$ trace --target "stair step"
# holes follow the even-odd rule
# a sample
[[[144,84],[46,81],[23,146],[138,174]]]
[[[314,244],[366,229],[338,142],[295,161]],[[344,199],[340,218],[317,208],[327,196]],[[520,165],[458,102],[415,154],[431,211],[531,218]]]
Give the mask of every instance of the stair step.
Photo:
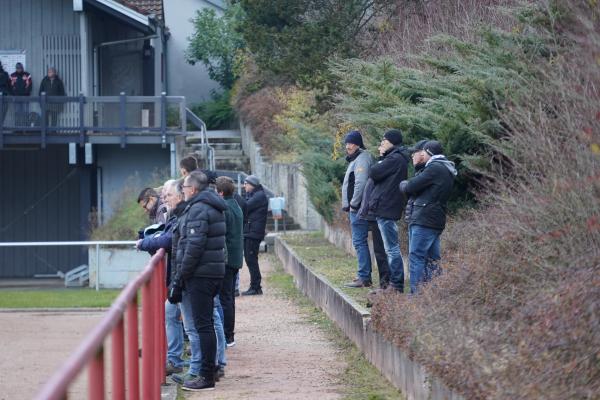
[[[216,150],[214,151],[227,150],[242,150],[242,146],[241,143],[212,143],[211,141],[210,145]]]
[[[234,154],[226,153],[224,154],[215,152],[215,160],[234,160],[239,159],[239,160],[244,162],[248,160],[249,161],[248,157],[242,154]]]
[[[241,149],[237,150],[221,150],[215,149],[215,157],[222,157],[220,158],[226,157],[237,158],[241,158],[246,157]]]

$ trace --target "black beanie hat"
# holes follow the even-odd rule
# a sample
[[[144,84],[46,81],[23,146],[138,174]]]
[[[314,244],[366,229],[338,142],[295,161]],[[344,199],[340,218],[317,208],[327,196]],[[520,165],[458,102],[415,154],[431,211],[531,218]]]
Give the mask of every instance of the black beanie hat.
[[[418,151],[424,150],[424,148],[425,144],[429,141],[426,139],[418,141],[415,145],[414,145],[408,149],[411,153],[414,153]]]
[[[400,145],[403,143],[402,132],[396,129],[393,129],[386,131],[383,138],[387,140],[395,146]]]
[[[344,142],[345,144],[349,143],[354,144],[358,146],[363,149],[365,149],[361,133],[359,131],[353,130],[348,133],[345,137]]]

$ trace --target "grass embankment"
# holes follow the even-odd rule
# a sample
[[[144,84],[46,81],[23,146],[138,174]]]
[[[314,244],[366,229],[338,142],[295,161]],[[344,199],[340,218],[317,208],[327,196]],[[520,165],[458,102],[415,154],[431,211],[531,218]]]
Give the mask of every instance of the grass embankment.
[[[57,289],[35,290],[19,290],[8,289],[0,291],[0,308],[100,308],[109,307],[121,290],[114,290],[106,289],[98,291],[91,289]]]
[[[357,263],[356,258],[348,254],[342,249],[335,246],[325,239],[322,232],[312,232],[310,233],[298,233],[290,234],[281,237],[296,253],[309,266],[311,270],[325,277],[336,287],[363,306],[367,305],[367,295],[371,288],[350,288],[343,286],[350,281],[356,276],[357,268]],[[379,287],[379,279],[376,262],[374,263],[372,272],[373,288]]]
[[[307,322],[316,325],[323,331],[339,352],[346,364],[346,369],[338,374],[343,390],[343,399],[348,400],[368,399],[369,400],[402,399],[403,397],[364,357],[356,347],[331,320],[294,286],[293,279],[289,274],[285,273],[279,259],[273,255],[267,255],[269,261],[273,268],[267,279],[270,286],[283,296],[298,305]],[[308,236],[318,240],[314,234],[297,236]]]

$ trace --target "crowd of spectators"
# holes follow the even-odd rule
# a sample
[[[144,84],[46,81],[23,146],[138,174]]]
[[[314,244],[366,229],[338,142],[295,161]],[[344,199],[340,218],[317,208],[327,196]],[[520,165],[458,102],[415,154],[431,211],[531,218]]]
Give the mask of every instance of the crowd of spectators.
[[[168,298],[165,304],[167,347],[167,374],[186,391],[212,390],[225,373],[227,348],[235,347],[235,299],[239,292],[239,272],[245,259],[251,275],[251,286],[241,295],[262,295],[260,268],[258,262],[259,246],[265,235],[268,199],[257,177],[249,175],[244,182],[244,197],[236,193],[234,181],[226,176],[215,176],[214,172],[198,170],[197,160],[193,157],[186,157],[180,161],[181,179],[166,181],[160,190],[145,188],[139,195],[138,202],[147,214],[152,225],[140,232],[137,249],[153,253],[162,247],[167,253],[167,276]],[[185,354],[185,336],[189,342],[189,358]]]

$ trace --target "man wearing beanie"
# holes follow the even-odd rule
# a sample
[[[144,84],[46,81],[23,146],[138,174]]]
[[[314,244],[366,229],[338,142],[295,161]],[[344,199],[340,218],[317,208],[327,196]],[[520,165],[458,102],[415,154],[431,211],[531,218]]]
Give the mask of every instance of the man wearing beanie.
[[[345,285],[349,287],[367,287],[371,286],[371,258],[368,243],[368,235],[369,225],[368,221],[360,218],[357,213],[361,206],[364,188],[368,179],[369,170],[372,163],[372,158],[365,148],[361,134],[357,131],[351,131],[346,135],[345,140],[346,160],[349,164],[347,168],[342,187],[342,207],[343,211],[348,212],[351,226],[352,241],[357,255],[358,267],[357,277],[353,282]]]
[[[421,285],[440,273],[438,263],[441,258],[440,249],[440,236],[445,227],[447,207],[447,202],[450,196],[457,171],[453,162],[447,160],[443,153],[443,149],[440,143],[436,141],[427,141],[419,151],[423,165],[422,170],[411,179],[400,183],[400,190],[410,196],[413,201],[413,207],[409,221],[409,264],[411,293],[417,293]]]
[[[244,239],[244,257],[250,273],[251,280],[249,289],[241,294],[243,295],[262,295],[261,280],[261,275],[258,260],[258,255],[261,241],[264,239],[266,232],[266,225],[268,210],[268,199],[258,178],[253,175],[249,175],[245,180],[244,187],[246,195],[244,210],[244,225],[243,229]]]
[[[403,293],[404,283],[404,272],[403,261],[400,249],[397,222],[400,219],[406,203],[405,196],[400,192],[399,183],[407,178],[408,154],[404,153],[408,151],[402,146],[402,134],[399,130],[391,129],[385,133],[379,148],[381,157],[379,161],[371,167],[370,176],[374,183],[373,191],[369,203],[369,210],[376,218],[384,243],[389,265],[391,287]]]

